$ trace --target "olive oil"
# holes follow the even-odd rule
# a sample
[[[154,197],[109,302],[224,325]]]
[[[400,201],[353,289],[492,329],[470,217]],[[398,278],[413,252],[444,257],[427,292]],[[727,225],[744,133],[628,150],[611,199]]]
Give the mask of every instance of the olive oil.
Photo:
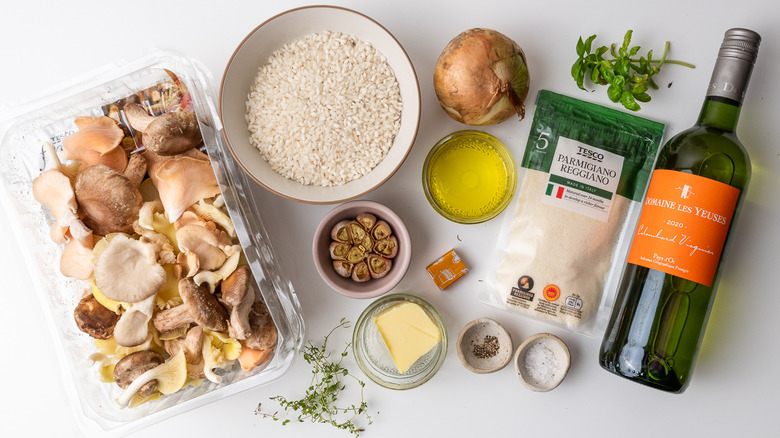
[[[505,208],[512,196],[516,183],[515,167],[511,156],[504,146],[494,136],[478,131],[459,131],[444,138],[434,147],[426,160],[424,168],[424,184],[429,200],[436,209],[447,218],[460,223],[476,223],[485,221],[495,216]]]

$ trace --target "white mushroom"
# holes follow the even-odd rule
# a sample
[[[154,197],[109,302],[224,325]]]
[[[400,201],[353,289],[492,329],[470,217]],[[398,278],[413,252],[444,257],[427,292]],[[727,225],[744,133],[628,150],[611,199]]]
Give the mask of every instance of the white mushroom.
[[[214,293],[219,282],[228,277],[237,267],[241,255],[240,251],[232,254],[218,270],[214,271],[199,271],[193,278],[196,284],[201,285],[206,282],[210,291]]]

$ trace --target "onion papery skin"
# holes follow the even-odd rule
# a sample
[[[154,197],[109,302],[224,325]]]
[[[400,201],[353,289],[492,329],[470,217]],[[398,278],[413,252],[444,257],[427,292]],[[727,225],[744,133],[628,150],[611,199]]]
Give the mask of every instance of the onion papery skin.
[[[441,106],[450,117],[459,122],[469,125],[480,126],[496,124],[504,121],[516,114],[522,120],[525,114],[524,101],[528,94],[529,78],[525,55],[519,45],[503,34],[494,30],[481,28],[474,28],[461,33],[450,41],[438,59],[434,73],[434,88]]]

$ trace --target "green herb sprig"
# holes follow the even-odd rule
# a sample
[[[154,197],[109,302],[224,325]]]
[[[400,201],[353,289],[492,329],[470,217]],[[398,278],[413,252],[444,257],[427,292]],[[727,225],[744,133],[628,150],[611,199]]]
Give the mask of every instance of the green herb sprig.
[[[297,418],[293,419],[280,417],[278,411],[271,414],[263,412],[259,403],[255,414],[278,421],[285,425],[292,421],[303,422],[307,420],[316,423],[325,423],[349,432],[357,437],[364,429],[353,422],[359,416],[364,415],[370,425],[373,421],[367,411],[368,407],[363,394],[365,383],[355,376],[342,366],[342,362],[347,355],[351,342],[347,344],[337,361],[331,361],[327,346],[329,338],[338,328],[349,328],[350,322],[343,317],[337,326],[332,329],[325,337],[321,347],[315,346],[310,342],[302,349],[304,360],[312,366],[312,380],[303,398],[296,400],[290,400],[281,396],[269,397],[283,407],[288,415],[292,412],[298,412]],[[360,403],[344,407],[340,407],[336,405],[339,394],[346,386],[342,383],[342,379],[348,377],[354,379],[360,387]]]
[[[596,37],[595,33],[585,40],[580,37],[576,46],[578,58],[572,66],[571,73],[579,88],[585,90],[584,81],[588,76],[594,84],[609,85],[607,93],[610,100],[621,104],[626,108],[632,111],[637,111],[641,108],[638,102],[648,102],[652,99],[647,92],[649,88],[658,89],[657,84],[653,81],[653,76],[660,72],[661,66],[665,64],[675,64],[695,69],[695,65],[680,61],[666,59],[670,44],[667,40],[665,44],[663,54],[660,59],[653,59],[653,51],[649,50],[646,57],[636,56],[641,46],[631,46],[632,30],[628,30],[625,35],[621,47],[613,43],[610,47],[604,46],[598,47],[592,52],[592,44]],[[613,59],[604,59],[606,54],[611,55]]]

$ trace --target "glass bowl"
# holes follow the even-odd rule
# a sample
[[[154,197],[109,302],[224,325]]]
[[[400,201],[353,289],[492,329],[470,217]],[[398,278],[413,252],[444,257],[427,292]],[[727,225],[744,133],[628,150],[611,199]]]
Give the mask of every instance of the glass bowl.
[[[452,221],[463,224],[475,224],[487,221],[495,217],[505,209],[512,199],[517,183],[516,165],[511,154],[504,144],[495,137],[485,132],[474,130],[465,130],[452,133],[439,140],[428,153],[423,166],[422,181],[425,195],[431,205],[439,214]]]
[[[432,378],[442,365],[445,359],[447,351],[447,333],[445,325],[441,317],[431,304],[420,298],[409,294],[397,293],[380,297],[368,306],[359,317],[353,331],[353,350],[356,361],[361,370],[374,382],[386,388],[401,390],[417,387]],[[421,357],[404,373],[399,373],[382,337],[373,321],[373,317],[384,310],[405,302],[411,302],[420,306],[439,329],[441,337],[439,343]]]

